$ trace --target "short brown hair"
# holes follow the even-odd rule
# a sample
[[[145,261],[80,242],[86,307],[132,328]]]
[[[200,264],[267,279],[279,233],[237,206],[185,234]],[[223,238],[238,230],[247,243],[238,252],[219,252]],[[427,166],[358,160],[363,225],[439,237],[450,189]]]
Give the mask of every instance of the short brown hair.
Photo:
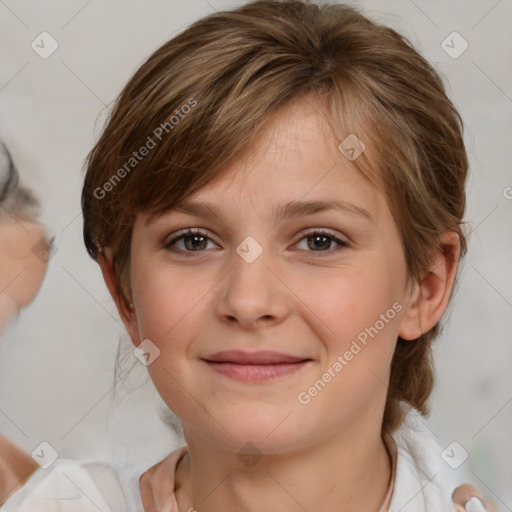
[[[462,135],[463,121],[445,92],[441,78],[405,37],[390,28],[369,19],[352,7],[339,4],[317,4],[307,0],[256,0],[232,11],[218,12],[202,18],[154,52],[134,74],[118,97],[102,135],[88,156],[82,198],[85,246],[95,260],[102,245],[112,248],[120,298],[128,301],[130,248],[133,225],[138,211],[157,217],[212,180],[266,127],[270,119],[292,103],[312,93],[324,102],[326,117],[340,142],[355,133],[368,147],[353,163],[362,174],[381,187],[399,229],[410,279],[417,279],[429,266],[431,255],[444,231],[456,231],[460,238],[462,257],[467,249],[462,223],[465,206],[465,185],[468,163]],[[426,415],[434,380],[431,345],[441,329],[439,324],[413,342],[398,338],[392,366],[382,430],[393,431],[403,422],[401,399]],[[155,144],[142,160],[132,155],[138,148],[149,147],[150,139]]]

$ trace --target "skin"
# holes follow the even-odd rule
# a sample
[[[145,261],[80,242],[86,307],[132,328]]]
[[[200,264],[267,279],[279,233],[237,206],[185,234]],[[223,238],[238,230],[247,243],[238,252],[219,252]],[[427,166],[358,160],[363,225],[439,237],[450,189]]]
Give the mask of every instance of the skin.
[[[134,346],[149,338],[161,353],[147,368],[162,399],[181,419],[189,451],[176,470],[176,498],[181,511],[193,507],[204,512],[219,510],[344,510],[375,511],[381,506],[389,485],[390,462],[380,433],[391,360],[398,336],[415,342],[420,324],[424,333],[437,323],[447,307],[459,256],[459,239],[455,233],[446,233],[430,269],[418,284],[408,282],[399,232],[382,193],[362,178],[337,149],[338,145],[321,114],[321,106],[312,99],[299,101],[273,122],[247,152],[224,170],[215,180],[189,198],[214,205],[225,216],[225,222],[172,211],[150,224],[146,214],[139,214],[134,225],[131,249],[131,309],[118,296],[109,249],[99,259],[103,275]],[[226,349],[279,351],[313,360],[296,373],[263,383],[238,382],[215,372],[200,359]],[[296,395],[310,387],[350,346],[354,338],[398,302],[403,307],[350,363],[306,406],[299,403]],[[275,222],[271,216],[272,208],[297,199],[308,200],[342,199],[370,212],[374,222],[348,211],[332,210]],[[191,227],[208,231],[199,252],[179,241],[176,250],[163,247],[179,230]],[[327,238],[317,251],[306,244],[314,228],[323,228],[348,244],[339,251],[335,240]],[[247,263],[235,250],[248,235],[255,239],[263,251],[252,263]],[[240,462],[237,451],[249,441],[255,445],[263,457],[249,469]]]
[[[470,484],[462,484],[456,488],[452,496],[455,506],[457,512],[465,512],[464,504],[472,498],[477,497],[482,503],[489,512],[498,512],[497,505],[493,502],[485,498],[482,494],[477,488]]]
[[[147,470],[141,477],[140,482],[141,494],[145,512],[172,512],[171,505],[171,498],[173,491],[170,483],[173,472],[168,463],[170,455]],[[485,498],[479,490],[471,484],[466,483],[457,487],[452,495],[454,505],[457,512],[465,512],[465,505],[472,497],[476,497],[480,499],[486,509],[490,512],[498,512],[496,504]]]
[[[44,255],[40,253],[36,256],[32,250],[46,234],[45,227],[36,222],[16,219],[12,217],[3,216],[0,220],[0,336],[10,319],[19,313],[21,309],[27,306],[34,300],[41,286],[48,264]]]
[[[46,235],[45,229],[40,223],[14,219],[10,217],[2,217],[0,223],[0,335],[11,318],[34,300],[41,286],[47,267],[47,262],[43,257],[38,257],[32,252],[32,248]],[[0,505],[24,483],[35,470],[39,467],[32,458],[7,439],[0,434]]]
[[[0,458],[0,506],[6,501],[8,497],[18,490],[26,481],[35,470],[39,467],[34,460],[3,436],[0,434],[0,452],[2,455]]]

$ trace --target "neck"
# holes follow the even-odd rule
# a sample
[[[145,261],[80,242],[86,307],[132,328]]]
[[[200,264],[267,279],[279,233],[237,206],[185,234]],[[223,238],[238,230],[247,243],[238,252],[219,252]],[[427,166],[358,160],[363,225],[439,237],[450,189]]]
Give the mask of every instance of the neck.
[[[391,463],[379,428],[371,431],[347,432],[336,438],[329,438],[320,443],[297,450],[276,454],[264,454],[249,467],[244,468],[237,454],[211,443],[203,437],[194,435],[187,437],[188,453],[181,461],[176,471],[176,498],[180,510],[195,510],[204,512],[244,510],[248,512],[265,510],[269,512],[320,510],[324,512],[377,512],[382,505],[388,490],[391,474]]]

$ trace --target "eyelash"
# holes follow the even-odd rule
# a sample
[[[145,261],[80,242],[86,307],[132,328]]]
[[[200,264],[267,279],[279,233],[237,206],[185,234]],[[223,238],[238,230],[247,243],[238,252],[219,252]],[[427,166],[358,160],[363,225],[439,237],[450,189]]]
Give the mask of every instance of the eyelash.
[[[211,240],[207,232],[199,228],[189,228],[180,232],[172,239],[164,244],[164,248],[175,252],[179,252],[188,257],[193,256],[195,252],[203,252],[206,250],[198,251],[184,251],[180,249],[171,248],[179,240],[188,236],[200,235]],[[308,252],[314,253],[320,257],[324,256],[320,253],[327,253],[327,255],[331,255],[340,251],[348,247],[348,243],[338,238],[331,233],[322,229],[316,229],[316,230],[301,233],[301,237],[297,243],[298,243],[304,239],[316,236],[325,236],[331,239],[340,245],[337,249],[324,251],[305,251]]]

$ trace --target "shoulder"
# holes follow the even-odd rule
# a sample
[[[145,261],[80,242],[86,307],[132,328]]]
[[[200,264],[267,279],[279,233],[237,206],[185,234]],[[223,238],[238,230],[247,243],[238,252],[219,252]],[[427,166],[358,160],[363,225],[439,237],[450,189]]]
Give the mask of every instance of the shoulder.
[[[408,410],[404,423],[392,436],[397,446],[397,459],[395,487],[389,511],[393,512],[404,509],[406,504],[409,512],[424,511],[435,511],[439,510],[450,511],[455,510],[452,498],[453,490],[465,479],[461,472],[454,471],[445,461],[443,457],[443,449],[430,429],[417,411],[403,404]]]
[[[128,471],[102,461],[88,460],[75,460],[63,458],[57,460],[47,469],[38,469],[21,488],[10,497],[2,508],[2,512],[26,511],[37,512],[63,512],[67,511],[80,512],[98,511],[111,512],[121,510],[129,512],[143,512],[142,503],[136,500],[138,488],[127,493],[127,482],[138,481],[136,470]]]

